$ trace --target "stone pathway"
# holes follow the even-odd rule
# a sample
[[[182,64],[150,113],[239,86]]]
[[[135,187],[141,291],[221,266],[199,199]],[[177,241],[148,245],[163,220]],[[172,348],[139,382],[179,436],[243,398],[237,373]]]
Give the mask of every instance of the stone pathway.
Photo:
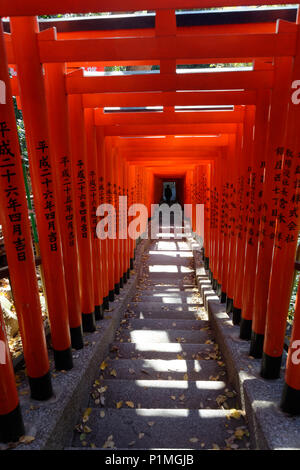
[[[238,409],[236,393],[227,382],[225,365],[214,340],[203,304],[195,284],[192,252],[186,240],[173,240],[171,232],[168,239],[161,238],[153,242],[143,260],[144,268],[136,293],[123,316],[120,326],[110,347],[110,354],[99,366],[99,376],[92,385],[89,406],[83,413],[74,432],[72,448],[144,449],[246,449],[250,446],[249,435],[242,411]]]

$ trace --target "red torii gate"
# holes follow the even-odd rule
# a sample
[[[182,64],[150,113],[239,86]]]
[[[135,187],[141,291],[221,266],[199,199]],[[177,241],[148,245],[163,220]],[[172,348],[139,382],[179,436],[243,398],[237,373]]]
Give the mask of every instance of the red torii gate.
[[[294,84],[300,75],[299,24],[279,20],[276,27],[257,25],[196,27],[188,34],[176,26],[175,7],[197,8],[200,1],[127,0],[125,10],[156,9],[156,27],[148,34],[136,30],[133,38],[116,31],[106,35],[94,32],[86,36],[81,33],[56,35],[54,28],[39,33],[36,14],[97,11],[99,2],[95,0],[60,0],[46,4],[33,0],[25,2],[1,0],[0,16],[10,16],[11,34],[0,34],[0,77],[5,89],[5,101],[1,100],[1,145],[0,212],[11,279],[22,338],[24,354],[32,397],[40,400],[50,398],[52,392],[48,358],[39,302],[32,245],[12,98],[17,95],[24,117],[32,183],[56,369],[72,369],[71,347],[83,348],[82,330],[93,331],[105,308],[126,281],[133,261],[135,242],[125,237],[127,229],[118,219],[119,237],[100,241],[96,236],[96,209],[101,202],[116,205],[120,195],[126,195],[130,203],[143,203],[149,208],[154,197],[155,175],[182,175],[185,179],[185,203],[192,204],[192,216],[197,203],[205,203],[205,260],[215,286],[233,314],[233,322],[241,325],[241,338],[251,339],[251,355],[262,358],[262,376],[275,379],[279,375],[299,224],[299,144],[297,100],[291,100]],[[5,364],[0,364],[0,435],[2,440],[16,439],[24,432],[3,321],[1,317],[0,339],[5,345]],[[85,76],[78,66],[116,64],[140,65],[160,63],[160,73],[116,76]],[[299,412],[300,367],[292,361],[292,346],[288,358],[282,406],[286,411]],[[254,70],[176,74],[176,64],[193,63],[254,62]],[[103,113],[103,107],[127,107],[164,106],[163,112],[131,113]],[[225,111],[175,111],[174,106],[200,106],[234,105],[234,109]],[[185,136],[189,145],[183,146],[179,139],[147,139],[147,146],[137,136]],[[103,10],[124,11],[124,1],[104,2],[100,3]],[[299,333],[299,302],[297,302],[291,345]],[[17,78],[9,79],[8,64],[17,66]],[[221,6],[244,5],[239,1],[223,1]],[[204,7],[219,6],[218,1],[206,0]],[[256,5],[273,3],[255,1]]]

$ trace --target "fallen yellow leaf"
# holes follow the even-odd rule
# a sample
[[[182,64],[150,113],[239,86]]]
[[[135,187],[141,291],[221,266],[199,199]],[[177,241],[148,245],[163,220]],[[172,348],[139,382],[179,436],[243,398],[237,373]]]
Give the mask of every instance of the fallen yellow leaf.
[[[128,407],[133,408],[134,408],[134,403],[131,401],[127,401],[125,402]]]
[[[83,416],[82,420],[83,422],[87,422],[92,411],[92,408],[87,408],[84,413]]]
[[[228,420],[229,419],[232,418],[236,419],[240,419],[241,415],[242,415],[241,411],[235,409],[231,409],[227,415]]]
[[[23,436],[19,439],[19,443],[20,442],[24,444],[29,444],[36,439],[35,438],[35,437],[27,435]]]
[[[103,361],[100,366],[101,371],[102,370],[105,370],[106,369],[108,365],[106,361]]]

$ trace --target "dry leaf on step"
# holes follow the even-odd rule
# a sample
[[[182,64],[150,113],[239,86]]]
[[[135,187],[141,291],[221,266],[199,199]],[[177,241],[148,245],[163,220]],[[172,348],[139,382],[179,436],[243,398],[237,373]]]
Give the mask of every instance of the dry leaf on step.
[[[134,408],[134,403],[131,401],[127,401],[125,402],[128,407],[133,408]]]
[[[103,361],[100,366],[101,371],[102,370],[105,370],[106,369],[108,365],[106,361]]]
[[[23,436],[19,439],[19,442],[25,444],[29,444],[35,440],[35,437],[27,435]]]

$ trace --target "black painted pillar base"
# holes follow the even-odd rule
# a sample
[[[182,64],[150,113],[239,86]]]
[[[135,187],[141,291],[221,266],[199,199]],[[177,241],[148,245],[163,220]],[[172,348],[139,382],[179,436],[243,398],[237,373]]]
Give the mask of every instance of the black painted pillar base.
[[[212,284],[213,279],[213,275],[211,270],[209,268],[208,272],[209,270],[209,279]]]
[[[86,332],[94,332],[96,329],[95,316],[94,312],[90,313],[83,313],[82,316],[82,323],[83,331]]]
[[[209,268],[209,259],[208,257],[204,257],[204,266],[205,270],[208,270]]]
[[[264,339],[264,335],[263,334],[259,334],[252,331],[251,340],[250,350],[249,354],[255,358],[259,359],[262,358],[263,352]]]
[[[127,270],[123,275],[123,283],[126,284],[127,282]]]
[[[130,260],[130,270],[133,270],[134,268],[134,260],[132,257]]]
[[[109,297],[107,296],[103,298],[103,309],[105,310],[109,310]]]
[[[5,443],[18,441],[21,436],[25,435],[25,430],[19,403],[16,408],[12,411],[6,414],[0,416],[0,442]]]
[[[124,287],[123,283],[124,285],[123,278],[124,277],[121,277],[119,283],[119,288],[123,288]]]
[[[252,320],[249,320],[242,318],[240,324],[240,338],[244,340],[249,340],[251,339],[252,327]]]
[[[220,299],[220,303],[226,303],[227,296],[225,292],[222,291],[221,294]]]
[[[236,308],[233,304],[232,311],[232,321],[234,325],[239,325],[241,321],[241,310],[240,308]]]
[[[217,287],[216,292],[219,298],[220,298],[221,294],[222,290],[221,292],[221,284],[219,283],[217,283]]]
[[[115,287],[114,291],[116,295],[119,295],[120,293],[120,283],[116,283],[115,286]]]
[[[109,293],[109,301],[113,302],[115,297],[115,293],[114,290],[110,290]]]
[[[84,345],[83,342],[83,334],[82,325],[79,326],[74,328],[70,328],[71,342],[72,349],[73,348],[77,350],[82,349]]]
[[[280,407],[284,412],[294,415],[300,415],[300,390],[295,389],[285,383],[282,396]]]
[[[65,350],[57,350],[53,349],[55,368],[57,370],[69,370],[73,368],[73,363],[72,352],[71,347]]]
[[[228,313],[228,314],[232,312],[233,308],[233,299],[232,299],[228,297],[226,299],[226,313]]]
[[[130,278],[130,269],[129,267],[126,273],[127,280],[131,279]]]
[[[31,398],[36,400],[43,401],[50,399],[53,395],[53,391],[52,387],[51,378],[50,372],[49,371],[43,376],[35,378],[28,376],[28,380],[30,388],[31,394],[30,393]]]
[[[101,320],[103,319],[104,311],[103,305],[104,304],[95,306],[95,319],[96,321]]]
[[[261,376],[266,379],[276,379],[280,377],[280,370],[281,366],[282,356],[278,357],[274,357],[270,356],[265,353],[263,353],[262,363]]]
[[[212,283],[212,289],[216,291],[217,289],[217,280],[213,278]]]

